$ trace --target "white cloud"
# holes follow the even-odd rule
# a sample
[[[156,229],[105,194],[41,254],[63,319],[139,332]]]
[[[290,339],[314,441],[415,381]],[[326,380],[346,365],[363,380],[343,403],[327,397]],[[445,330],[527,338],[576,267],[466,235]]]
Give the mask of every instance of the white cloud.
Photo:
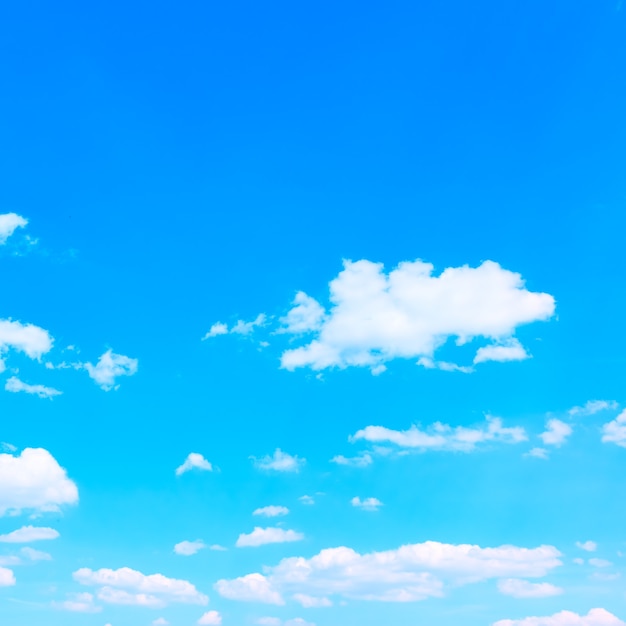
[[[584,542],[576,542],[576,546],[580,549],[589,552],[595,552],[597,549],[597,543],[593,541],[586,541]]]
[[[616,410],[619,406],[616,401],[597,400],[587,401],[586,405],[580,406],[575,406],[569,410],[569,414],[573,416],[577,415],[584,416],[589,416],[605,410]]]
[[[52,606],[57,609],[73,612],[86,613],[97,613],[102,611],[102,607],[95,605],[94,600],[94,596],[90,593],[73,593],[67,595],[68,599],[62,602],[53,602]]]
[[[420,544],[406,545],[394,550],[361,554],[347,547],[327,549],[309,559],[297,557],[283,559],[277,566],[264,568],[265,574],[255,573],[232,580],[219,580],[215,587],[220,595],[235,600],[284,604],[284,595],[302,594],[318,597],[338,596],[349,599],[394,602],[410,602],[443,595],[446,583],[457,586],[497,578],[535,578],[543,576],[561,564],[559,551],[551,545],[530,549],[507,545],[496,548],[483,548],[473,545],[454,545],[435,542],[427,542]]]
[[[626,447],[626,408],[613,420],[603,425],[602,430],[602,442],[609,443],[614,443],[621,447]]]
[[[240,534],[236,543],[236,547],[256,547],[268,544],[294,542],[299,541],[304,539],[304,535],[292,530],[286,530],[275,527],[262,528],[256,526],[250,534]]]
[[[308,622],[301,618],[296,618],[283,621],[278,618],[272,617],[261,617],[255,623],[261,626],[316,626],[314,623]]]
[[[76,504],[78,500],[78,491],[76,486],[67,476],[66,472],[47,450],[39,448],[27,448],[18,456],[6,453],[0,455],[0,516],[10,512],[19,512],[25,509],[32,509],[40,511],[57,511],[62,504]]]
[[[209,545],[209,549],[213,551],[227,551],[227,548],[222,546],[218,544],[214,544],[210,546]]]
[[[42,356],[51,350],[53,343],[53,339],[47,331],[39,327],[32,324],[23,324],[20,322],[8,320],[0,320],[0,372],[4,371],[5,365],[3,358],[4,354],[10,349],[16,350],[25,354],[30,358],[34,360],[40,360]]]
[[[426,450],[436,450],[470,452],[474,450],[478,444],[489,442],[498,442],[512,444],[518,443],[528,440],[524,430],[520,427],[504,428],[500,418],[488,416],[486,420],[486,426],[473,428],[461,427],[454,427],[438,422],[423,430],[414,425],[404,431],[398,431],[379,426],[369,426],[359,431],[349,439],[353,442],[361,439],[373,443],[392,443],[399,447]]]
[[[543,459],[548,459],[549,455],[549,453],[546,449],[537,447],[536,447],[532,449],[524,456],[526,456]]]
[[[202,338],[203,341],[216,336],[230,334],[238,334],[246,336],[251,334],[256,327],[260,327],[265,325],[267,320],[265,314],[259,314],[255,320],[248,322],[238,320],[235,325],[229,329],[226,324],[219,322],[212,325],[210,329]]]
[[[122,355],[113,353],[110,349],[101,355],[96,365],[89,363],[85,363],[84,367],[88,372],[89,376],[105,391],[117,388],[116,379],[122,376],[132,376],[137,372],[138,366],[138,360]]]
[[[196,469],[206,471],[213,471],[212,464],[200,454],[191,452],[187,457],[182,465],[175,470],[175,474],[179,476],[193,469]]]
[[[198,591],[192,583],[184,580],[168,578],[161,574],[145,575],[141,572],[124,567],[117,570],[101,569],[96,571],[86,568],[80,569],[73,573],[74,580],[83,585],[96,586],[102,586],[97,596],[105,602],[120,604],[138,604],[148,606],[163,606],[169,602],[173,602],[204,605],[208,604],[208,597]],[[126,594],[126,589],[136,592],[136,594]]]
[[[212,610],[207,612],[198,620],[197,624],[204,626],[218,626],[222,624],[222,618],[219,612],[214,610]]]
[[[585,616],[568,611],[563,611],[552,616],[544,617],[530,617],[519,620],[501,620],[493,624],[493,626],[626,626],[624,622],[604,609],[597,608],[589,611],[589,613]]]
[[[573,431],[571,426],[557,419],[549,419],[546,425],[546,431],[539,435],[545,445],[552,445],[557,447],[561,446],[572,433]]]
[[[294,306],[286,316],[280,319],[281,324],[283,325],[279,332],[283,332],[295,334],[307,333],[320,330],[325,316],[324,308],[314,299],[303,292],[298,292],[295,297],[293,302]]]
[[[62,392],[53,388],[38,384],[34,385],[28,384],[20,380],[16,377],[12,376],[5,382],[5,390],[13,393],[24,392],[28,394],[36,395],[40,398],[51,398],[62,394]]]
[[[22,555],[31,561],[48,561],[52,560],[52,556],[45,552],[34,549],[30,547],[24,547],[19,551]]]
[[[281,451],[278,447],[272,456],[267,455],[258,459],[254,457],[250,457],[254,460],[255,465],[258,469],[282,472],[298,472],[305,463],[305,459],[300,458]]]
[[[26,219],[19,215],[14,213],[8,213],[6,214],[0,214],[0,245],[4,245],[17,228],[24,228],[28,223]]]
[[[30,543],[35,541],[55,539],[59,537],[59,533],[55,529],[44,527],[26,526],[4,535],[0,535],[0,543]]]
[[[359,508],[369,511],[375,511],[383,505],[381,501],[376,498],[372,497],[366,498],[365,500],[361,500],[358,496],[351,499],[351,506]]]
[[[511,596],[517,598],[541,598],[559,595],[563,593],[563,589],[548,583],[532,583],[526,580],[518,579],[505,579],[498,582],[498,589],[502,594]]]
[[[177,543],[174,547],[174,552],[179,555],[188,556],[194,555],[199,551],[207,547],[202,540],[197,540],[195,541],[184,541]]]
[[[604,559],[596,558],[589,558],[588,563],[594,567],[602,568],[609,567],[613,564],[609,561]]]
[[[307,621],[302,618],[293,618],[295,619],[290,619],[284,622],[284,626],[317,626],[313,623]]]
[[[307,344],[284,352],[281,359],[282,367],[291,370],[301,367],[310,367],[316,371],[330,367],[366,366],[371,368],[396,358],[431,357],[450,338],[456,338],[458,345],[479,337],[495,342],[491,353],[482,351],[479,360],[485,360],[489,356],[509,360],[526,354],[521,344],[515,344],[513,336],[518,326],[552,317],[555,305],[552,295],[527,291],[521,276],[500,267],[497,263],[486,261],[476,268],[466,266],[446,269],[438,276],[433,276],[434,266],[421,261],[403,262],[386,275],[382,264],[362,260],[355,262],[345,261],[343,271],[329,284],[331,308],[323,314],[322,307],[303,293],[298,294],[296,305],[283,320],[293,320],[298,333],[309,331],[315,333],[314,339]]]
[[[156,619],[152,622],[152,626],[168,626],[169,623],[165,618],[161,617]]]
[[[298,498],[298,500],[303,504],[309,506],[315,505],[315,501],[313,497],[309,495],[304,495]]]
[[[354,467],[365,467],[373,463],[373,459],[369,453],[363,453],[354,457],[346,457],[342,455],[338,455],[332,458],[330,462],[340,465]]]
[[[469,374],[474,372],[474,368],[470,366],[461,366],[457,364],[445,361],[436,361],[429,357],[420,357],[417,362],[417,364],[427,369],[437,369],[449,372],[459,372]],[[377,367],[372,369],[372,374],[376,375],[386,370],[386,366],[375,366]],[[380,367],[384,368],[380,372],[376,369]]]
[[[271,505],[256,509],[253,513],[254,516],[258,516],[273,517],[283,516],[289,514],[289,508],[282,506]]]
[[[312,608],[329,607],[333,605],[332,601],[325,597],[316,597],[304,594],[294,594],[293,599],[295,600],[305,608]]]
[[[8,586],[12,586],[16,584],[14,573],[9,569],[0,566],[0,587]]]
[[[501,343],[485,346],[478,349],[473,361],[476,364],[490,361],[499,362],[520,361],[530,358],[530,356],[520,342],[514,338],[505,340]]]

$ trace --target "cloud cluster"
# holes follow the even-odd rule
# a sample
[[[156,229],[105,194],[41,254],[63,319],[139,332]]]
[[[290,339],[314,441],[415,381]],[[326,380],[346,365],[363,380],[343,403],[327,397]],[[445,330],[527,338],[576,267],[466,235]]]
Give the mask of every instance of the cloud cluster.
[[[265,325],[267,319],[264,314],[259,314],[255,320],[247,322],[238,319],[237,323],[230,328],[226,324],[219,322],[213,324],[208,332],[202,338],[203,341],[217,336],[229,334],[249,335],[253,332],[255,328]]]
[[[531,549],[509,546],[494,548],[483,548],[473,545],[457,545],[426,542],[421,544],[406,545],[394,550],[361,554],[347,547],[327,549],[309,559],[298,557],[283,559],[277,566],[266,568],[264,574],[256,573],[230,580],[219,580],[215,587],[219,594],[230,599],[280,605],[285,603],[285,597],[303,594],[322,602],[334,595],[350,599],[393,602],[410,602],[443,595],[447,584],[456,586],[497,578],[533,578],[542,577],[561,564],[559,551],[549,545]]]
[[[95,365],[88,363],[83,364],[89,375],[103,390],[107,391],[117,388],[116,379],[122,376],[132,376],[137,372],[138,366],[138,360],[124,355],[114,353],[110,349],[101,355],[98,361]]]
[[[69,505],[78,503],[78,490],[74,482],[69,479],[66,472],[47,450],[39,448],[28,448],[18,455],[7,453],[0,454],[0,517],[8,512],[19,512],[23,510],[50,511],[57,511],[61,505]]]
[[[170,603],[179,603],[205,605],[208,603],[208,597],[198,591],[192,583],[184,580],[168,578],[161,574],[146,575],[138,571],[125,567],[117,570],[101,569],[96,571],[86,568],[78,569],[73,575],[74,581],[87,586],[98,586],[97,598],[104,602],[114,604],[143,606],[157,608],[163,607]]]
[[[569,611],[563,611],[552,616],[542,617],[530,617],[519,620],[513,620],[507,619],[498,621],[492,626],[626,626],[624,622],[604,609],[596,608],[589,611],[586,616],[577,614]]]
[[[182,464],[176,468],[175,472],[176,476],[179,476],[194,469],[211,472],[213,469],[212,464],[207,460],[206,460],[202,454],[191,452]]]
[[[280,449],[278,447],[272,455],[267,455],[261,458],[251,457],[252,458],[257,469],[268,471],[285,472],[298,472],[305,463],[305,459],[302,459],[284,452]]]
[[[304,345],[284,351],[281,358],[282,367],[289,370],[304,367],[319,370],[332,367],[345,368],[351,366],[368,367],[379,374],[385,363],[397,358],[431,358],[451,338],[460,346],[476,338],[483,338],[491,343],[479,348],[473,362],[522,360],[530,356],[514,336],[516,329],[521,325],[550,319],[555,311],[555,300],[550,294],[527,291],[521,275],[504,269],[495,262],[487,261],[475,268],[466,266],[448,268],[438,275],[434,275],[434,265],[420,261],[402,263],[386,274],[383,265],[366,260],[345,261],[343,271],[330,283],[329,310],[301,291],[297,294],[293,307],[282,320],[282,331],[299,337],[313,335]]]
[[[378,444],[382,443],[393,444],[401,448],[415,449],[420,451],[433,450],[465,452],[471,452],[480,444],[488,442],[495,442],[509,444],[515,444],[528,440],[525,431],[522,427],[504,427],[500,418],[487,416],[485,425],[471,428],[461,426],[453,427],[437,422],[424,430],[414,425],[404,431],[393,430],[382,426],[368,426],[354,434],[349,440],[353,442],[361,440]]]

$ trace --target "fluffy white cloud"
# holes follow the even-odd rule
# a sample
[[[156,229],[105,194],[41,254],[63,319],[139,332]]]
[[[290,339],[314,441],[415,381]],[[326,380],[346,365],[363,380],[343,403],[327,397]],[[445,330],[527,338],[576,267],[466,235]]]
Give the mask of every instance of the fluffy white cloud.
[[[0,214],[0,245],[4,245],[10,236],[14,233],[16,229],[25,227],[28,223],[26,219],[15,213],[8,213],[6,214]]]
[[[368,453],[363,453],[354,457],[346,457],[342,455],[338,455],[332,458],[330,462],[340,465],[355,467],[365,467],[369,465],[373,462],[372,456]]]
[[[586,405],[580,406],[575,406],[569,410],[569,414],[573,416],[577,415],[584,416],[592,415],[605,410],[616,410],[619,406],[616,401],[597,400],[587,401]]]
[[[277,448],[272,456],[268,455],[258,459],[254,457],[250,457],[254,460],[255,465],[258,469],[265,470],[283,472],[298,472],[305,463],[305,459],[302,459],[284,452]]]
[[[198,591],[192,583],[184,580],[168,578],[161,574],[146,575],[138,571],[126,567],[115,570],[101,569],[96,571],[86,568],[82,568],[73,573],[73,577],[79,584],[102,587],[98,593],[98,597],[106,602],[120,604],[136,604],[148,606],[163,606],[170,602],[206,605],[208,601],[208,597]],[[124,590],[129,590],[135,593],[128,593]]]
[[[9,569],[0,566],[0,587],[8,586],[12,586],[16,584],[14,573]]]
[[[111,349],[101,355],[96,365],[89,363],[85,363],[84,367],[87,371],[89,375],[100,387],[106,391],[117,388],[116,379],[122,376],[132,376],[137,372],[138,366],[138,360],[127,356],[113,353]]]
[[[294,542],[299,541],[304,539],[304,535],[292,530],[286,530],[275,527],[262,528],[256,526],[250,534],[240,534],[236,543],[236,547],[256,547],[268,544]]]
[[[528,292],[520,275],[504,269],[496,263],[487,260],[475,269],[467,266],[446,269],[438,276],[433,275],[434,267],[421,261],[403,262],[386,275],[382,264],[361,260],[356,262],[345,261],[343,270],[330,284],[330,309],[326,312],[316,301],[302,293],[296,296],[296,305],[283,319],[284,329],[299,333],[312,332],[315,338],[307,344],[284,352],[281,359],[282,367],[291,370],[300,367],[310,367],[315,370],[331,367],[365,366],[373,368],[396,358],[432,358],[436,350],[450,338],[455,338],[459,345],[481,336],[493,342],[492,347],[477,354],[478,362],[490,359],[503,360],[527,358],[526,350],[512,337],[519,325],[548,319],[554,314],[555,302],[551,294]]]
[[[27,448],[18,456],[6,453],[0,455],[0,517],[10,511],[17,512],[27,509],[32,509],[42,511],[57,511],[61,505],[78,503],[78,491],[76,486],[67,476],[66,472],[47,450],[39,448]]]
[[[547,423],[545,432],[539,435],[545,445],[561,446],[572,433],[573,432],[572,427],[564,422],[557,419],[550,419]]]
[[[209,331],[202,337],[203,341],[216,336],[230,334],[250,335],[256,327],[264,326],[267,320],[266,316],[263,314],[259,314],[255,320],[248,322],[238,320],[236,324],[229,329],[226,324],[219,322],[213,324]]]
[[[361,554],[347,547],[327,549],[309,559],[298,557],[283,559],[277,566],[265,568],[265,574],[255,573],[232,580],[220,580],[215,587],[220,595],[236,600],[283,604],[285,595],[303,594],[316,598],[327,598],[333,595],[362,600],[396,602],[410,602],[443,595],[445,584],[458,585],[505,577],[528,578],[542,577],[561,564],[559,551],[550,545],[531,549],[509,546],[494,548],[483,548],[473,545],[454,545],[435,542],[426,542],[421,544],[406,545],[394,550]]]
[[[586,541],[584,542],[576,542],[576,546],[580,549],[589,552],[595,552],[597,549],[597,543],[593,541]]]
[[[200,619],[196,623],[202,626],[220,626],[222,623],[222,618],[219,612],[214,610],[211,610],[202,615]]]
[[[4,354],[10,349],[26,354],[31,359],[38,360],[52,348],[53,343],[53,339],[47,331],[39,327],[32,324],[23,324],[20,322],[8,320],[0,320],[0,372],[4,371],[5,365],[3,358]]]
[[[212,464],[199,453],[190,453],[185,460],[184,463],[175,470],[175,474],[179,476],[193,469],[196,469],[206,471],[213,471]]]
[[[354,507],[369,511],[376,511],[384,504],[379,500],[377,498],[371,497],[362,500],[358,497],[351,498],[351,505]]]
[[[486,420],[486,425],[473,428],[461,427],[453,427],[438,422],[423,430],[414,425],[404,431],[399,431],[380,426],[368,426],[349,438],[352,442],[363,440],[373,443],[392,443],[399,447],[417,449],[422,451],[429,450],[439,450],[469,452],[473,451],[479,443],[496,442],[512,444],[518,443],[528,440],[524,428],[518,427],[506,428],[502,426],[502,419],[488,416]]]
[[[60,602],[53,602],[52,606],[57,609],[73,612],[86,613],[97,613],[102,611],[102,607],[98,606],[94,603],[94,596],[90,593],[72,593],[67,596],[67,600]]]
[[[624,622],[604,609],[597,608],[589,611],[589,613],[585,616],[568,611],[563,611],[552,616],[544,617],[530,617],[519,620],[501,620],[493,624],[493,626],[626,626]]]
[[[55,529],[43,527],[26,526],[4,535],[0,535],[0,543],[30,543],[36,541],[57,539],[60,535]]]
[[[518,361],[524,360],[530,357],[530,356],[520,342],[515,337],[498,344],[494,344],[482,347],[478,349],[473,361],[476,364],[491,361],[499,362]]]
[[[539,598],[555,596],[563,593],[562,589],[551,584],[547,583],[532,583],[526,580],[518,579],[505,579],[498,582],[498,589],[502,594],[511,596],[517,598]]]
[[[194,555],[199,551],[207,547],[202,540],[197,540],[195,541],[184,541],[177,543],[174,547],[174,552],[179,555],[188,556]]]
[[[606,443],[614,443],[621,447],[626,447],[626,408],[613,420],[603,425],[602,430],[602,441]]]
[[[282,506],[271,505],[256,509],[252,514],[256,516],[275,517],[282,516],[289,514],[289,508]]]
[[[62,394],[62,392],[53,388],[39,384],[33,385],[25,383],[13,375],[5,382],[5,390],[11,392],[16,393],[23,392],[29,394],[36,395],[40,398],[51,398]]]

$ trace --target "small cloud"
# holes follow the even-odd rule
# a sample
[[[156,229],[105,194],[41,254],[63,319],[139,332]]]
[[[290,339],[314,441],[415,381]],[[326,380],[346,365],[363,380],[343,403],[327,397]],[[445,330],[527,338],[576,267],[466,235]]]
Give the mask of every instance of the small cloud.
[[[156,619],[152,622],[152,626],[167,626],[170,624],[169,623],[165,618],[161,617]]]
[[[310,608],[331,607],[333,604],[328,598],[324,597],[315,597],[304,594],[298,593],[300,594],[294,594],[293,599],[295,600],[305,608]]]
[[[52,606],[57,609],[71,612],[86,613],[97,613],[102,611],[102,607],[95,605],[94,600],[94,596],[90,593],[72,593],[67,595],[67,600],[60,602],[52,602]]]
[[[586,541],[584,542],[576,542],[576,546],[580,549],[589,552],[595,552],[597,549],[597,543],[593,541]]]
[[[261,508],[256,509],[252,514],[256,516],[275,517],[282,516],[289,514],[289,508],[282,506],[269,505]]]
[[[619,405],[616,401],[598,400],[592,400],[581,406],[576,406],[570,409],[568,412],[571,416],[589,416],[605,410],[618,410]]]
[[[174,552],[179,555],[188,556],[194,555],[199,551],[208,547],[200,539],[195,541],[184,541],[177,543],[174,547]]]
[[[14,233],[16,229],[26,227],[29,221],[15,213],[8,213],[6,214],[0,214],[0,245],[4,245],[10,236]]]
[[[502,594],[518,598],[539,598],[550,597],[562,594],[564,590],[549,583],[530,583],[529,581],[518,579],[506,579],[498,582],[498,589]]]
[[[537,447],[532,449],[527,453],[524,456],[532,457],[542,459],[549,459],[549,453],[546,449]]]
[[[213,324],[213,325],[210,329],[204,336],[202,339],[203,341],[207,339],[221,335],[228,334],[228,329],[227,325],[219,322]]]
[[[426,369],[437,369],[448,372],[459,372],[469,374],[474,372],[474,368],[470,366],[461,366],[452,362],[442,361],[436,361],[429,357],[421,357],[416,363]]]
[[[287,315],[279,320],[282,325],[277,332],[282,333],[301,334],[316,331],[320,329],[325,315],[325,310],[315,299],[300,291],[296,295],[293,301],[293,308],[289,311]]]
[[[232,334],[237,334],[246,336],[251,334],[256,327],[260,327],[265,325],[267,318],[265,314],[259,314],[255,320],[249,322],[245,322],[242,320],[238,320],[235,325],[229,329],[226,324],[219,322],[213,324],[208,332],[202,337],[202,341],[221,335]]]
[[[603,425],[602,430],[602,442],[607,443],[614,443],[621,447],[626,447],[626,410],[624,410],[613,420]]]
[[[114,353],[110,349],[101,355],[96,365],[89,363],[83,364],[89,375],[103,390],[108,391],[112,389],[117,389],[116,378],[123,376],[132,376],[137,373],[138,365],[138,360],[124,355]]]
[[[373,462],[372,456],[368,453],[363,453],[359,455],[354,457],[346,457],[342,455],[338,455],[332,458],[330,462],[338,465],[354,467],[365,467],[369,465]]]
[[[372,497],[366,498],[365,500],[361,500],[359,497],[355,497],[350,500],[352,506],[358,508],[368,511],[375,511],[379,509],[384,504],[376,498]]]
[[[301,503],[308,506],[316,504],[315,503],[315,501],[313,497],[309,495],[304,495],[298,498]]]
[[[21,528],[4,535],[0,535],[0,543],[30,543],[36,541],[57,539],[60,535],[55,529],[44,527],[25,526]]]
[[[261,470],[281,472],[298,472],[305,463],[305,459],[302,459],[284,452],[277,448],[272,456],[267,455],[259,459],[255,457],[251,457],[254,461],[256,467]]]
[[[11,376],[5,383],[5,390],[14,393],[22,392],[33,395],[36,395],[40,398],[52,398],[56,396],[62,395],[62,392],[53,388],[38,384],[34,385],[28,384],[22,381],[15,376]]]
[[[286,530],[275,527],[263,528],[259,527],[255,527],[251,533],[247,534],[241,534],[236,543],[236,547],[257,547],[268,544],[295,542],[300,541],[304,539],[304,535],[292,530]]]
[[[214,610],[212,610],[205,613],[196,623],[202,626],[218,626],[222,624],[222,618],[219,612]]]
[[[560,447],[573,432],[572,428],[567,424],[557,419],[550,419],[547,423],[545,432],[539,435],[545,445],[550,445]]]
[[[519,361],[531,358],[522,345],[517,339],[513,338],[498,344],[489,345],[478,349],[473,362],[476,364],[491,361],[500,362]]]
[[[203,471],[213,471],[212,464],[204,458],[202,454],[192,452],[187,457],[183,464],[178,467],[175,471],[176,476],[179,476],[191,470],[196,469]]]
[[[604,559],[596,558],[592,558],[588,560],[588,563],[594,567],[600,568],[604,568],[609,567],[613,565],[610,561]]]
[[[222,546],[218,544],[214,544],[210,546],[209,545],[209,550],[214,551],[227,551],[227,548]]]
[[[24,557],[31,561],[48,561],[52,560],[52,556],[45,552],[41,551],[28,547],[24,547],[19,551]]]

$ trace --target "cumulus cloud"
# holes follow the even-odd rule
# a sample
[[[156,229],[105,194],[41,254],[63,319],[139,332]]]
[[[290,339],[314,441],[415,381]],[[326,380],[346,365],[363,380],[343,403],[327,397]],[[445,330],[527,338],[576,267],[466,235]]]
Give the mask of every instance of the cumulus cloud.
[[[561,446],[572,433],[573,431],[572,427],[564,422],[557,419],[550,419],[547,423],[545,432],[539,435],[545,445],[549,445],[558,447]]]
[[[352,442],[363,440],[373,443],[390,443],[402,448],[409,448],[421,451],[432,450],[471,452],[480,444],[488,442],[496,442],[510,444],[515,444],[528,440],[525,431],[522,427],[504,428],[500,418],[487,416],[485,426],[470,428],[461,426],[453,427],[437,422],[424,430],[414,425],[404,431],[399,431],[380,426],[368,426],[349,438]]]
[[[517,598],[541,598],[559,595],[563,593],[563,589],[548,583],[532,583],[526,580],[518,579],[505,579],[498,582],[498,589],[502,594],[511,596]]]
[[[305,459],[302,459],[284,452],[281,449],[277,448],[272,456],[268,455],[261,458],[251,457],[254,461],[256,467],[261,470],[283,472],[298,472],[305,463]]]
[[[84,613],[97,613],[102,611],[102,607],[96,605],[94,601],[94,596],[90,593],[72,593],[67,595],[67,600],[60,602],[53,602],[52,606],[57,609],[73,612]]]
[[[9,237],[19,228],[24,228],[29,223],[26,219],[15,213],[9,213],[5,214],[0,214],[0,245],[5,245]]]
[[[13,571],[4,567],[0,567],[0,587],[10,586],[14,586],[16,584],[16,580]]]
[[[194,469],[205,471],[213,471],[212,464],[199,453],[190,453],[185,460],[183,464],[178,467],[175,471],[176,477]]]
[[[605,410],[616,410],[619,406],[616,401],[596,400],[592,400],[581,406],[575,406],[569,410],[569,414],[573,416],[579,415],[580,416],[589,416]]]
[[[53,343],[53,339],[47,331],[39,327],[32,324],[23,324],[20,322],[9,320],[0,320],[0,372],[4,371],[5,367],[4,356],[9,349],[12,349],[23,353],[30,358],[34,360],[40,360],[42,356],[51,350]]]
[[[208,601],[208,597],[198,591],[192,583],[184,580],[169,578],[161,574],[146,575],[138,571],[126,567],[115,570],[109,569],[102,569],[95,571],[88,568],[82,568],[73,573],[73,577],[76,582],[88,586],[97,586],[101,587],[98,593],[99,599],[108,603],[159,607],[170,603],[180,603],[206,605]]]
[[[626,408],[617,417],[617,418],[603,425],[602,430],[602,442],[609,443],[614,443],[621,447],[626,447]]]
[[[568,611],[563,611],[552,616],[544,617],[530,617],[519,620],[513,620],[507,619],[498,621],[492,626],[626,626],[624,622],[604,609],[596,608],[589,611],[589,613],[585,616]]]
[[[62,394],[62,392],[56,389],[39,384],[32,385],[24,382],[12,375],[5,383],[5,390],[10,392],[17,393],[22,392],[33,395],[36,395],[40,398],[51,398]]]
[[[218,626],[222,624],[222,618],[219,612],[214,610],[212,610],[203,614],[196,623],[202,626]]]
[[[446,584],[463,585],[495,578],[541,578],[561,564],[559,551],[550,545],[531,549],[512,546],[503,546],[496,548],[483,548],[473,545],[454,545],[435,542],[426,542],[421,544],[406,545],[394,550],[361,554],[347,547],[327,549],[309,559],[297,557],[283,559],[277,566],[265,568],[264,574],[255,573],[231,580],[219,580],[215,587],[222,597],[236,600],[283,604],[285,595],[303,594],[316,598],[328,598],[334,595],[349,599],[394,602],[410,602],[443,595]]]
[[[0,535],[0,543],[30,543],[36,541],[57,539],[60,535],[55,529],[44,527],[25,526],[21,528],[4,535]]]
[[[18,512],[29,509],[39,511],[57,511],[62,504],[76,504],[78,500],[78,490],[75,484],[67,477],[67,473],[47,450],[39,448],[26,448],[21,454],[16,456],[8,453],[0,454],[0,516],[10,512]]]
[[[116,379],[122,376],[132,376],[137,372],[138,366],[138,360],[124,355],[114,353],[110,349],[101,355],[96,365],[89,363],[85,363],[84,367],[87,371],[89,375],[103,390],[108,391],[112,389],[117,389],[119,385],[116,385]]]
[[[240,534],[236,543],[236,547],[256,547],[268,544],[294,542],[299,541],[304,539],[304,535],[292,530],[286,530],[275,527],[262,528],[256,526],[250,534]]]
[[[313,332],[313,339],[304,345],[284,352],[281,358],[282,367],[291,370],[301,367],[308,367],[317,370],[333,367],[363,366],[373,368],[397,358],[433,358],[434,353],[451,338],[461,345],[477,337],[486,339],[492,343],[476,355],[477,361],[521,359],[529,356],[513,335],[520,325],[551,319],[555,308],[554,298],[548,294],[528,291],[520,274],[503,269],[499,264],[488,260],[475,268],[466,266],[446,269],[436,277],[433,265],[419,261],[402,263],[386,274],[382,264],[360,259],[356,262],[345,261],[343,270],[330,284],[330,307],[328,311],[313,299],[300,291],[296,297],[295,305],[283,319],[283,330],[300,334]]]
[[[203,341],[217,336],[229,334],[237,334],[246,336],[251,334],[256,327],[264,326],[267,320],[266,316],[260,313],[254,321],[246,322],[239,320],[229,329],[226,324],[219,322],[212,325],[210,329],[202,338]]]
[[[376,498],[372,497],[366,498],[362,500],[358,497],[353,497],[351,500],[351,504],[353,507],[360,508],[367,511],[375,511],[383,505],[381,501]]]
[[[368,453],[363,453],[354,457],[346,457],[342,455],[338,455],[332,458],[330,462],[340,465],[354,467],[365,467],[369,465],[373,462],[372,456]]]
[[[174,552],[179,555],[188,556],[194,555],[199,551],[207,547],[202,540],[197,540],[195,541],[184,541],[177,543],[174,547]]]
[[[253,513],[254,516],[258,516],[273,517],[283,516],[289,514],[289,508],[282,506],[271,505],[256,509]]]
[[[589,552],[595,552],[597,549],[597,543],[593,541],[586,541],[584,542],[576,542],[576,546],[580,549]]]

